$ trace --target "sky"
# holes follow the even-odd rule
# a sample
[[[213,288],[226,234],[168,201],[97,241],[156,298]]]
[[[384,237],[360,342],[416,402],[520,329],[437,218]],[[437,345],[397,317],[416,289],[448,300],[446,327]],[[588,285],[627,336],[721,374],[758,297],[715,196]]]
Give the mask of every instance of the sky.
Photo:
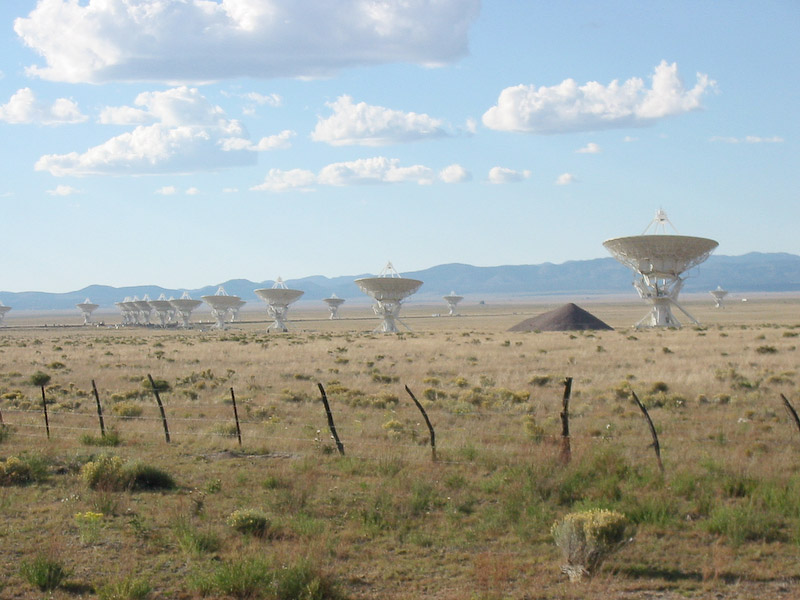
[[[151,285],[191,289],[240,277],[255,281],[378,273],[389,260],[402,273],[451,262],[481,266],[552,263],[605,257],[604,239],[641,234],[661,207],[679,233],[719,240],[718,254],[739,255],[753,251],[800,253],[800,155],[798,151],[800,84],[800,3],[795,0],[544,1],[476,0],[18,0],[0,3],[0,290],[65,292],[91,285]]]

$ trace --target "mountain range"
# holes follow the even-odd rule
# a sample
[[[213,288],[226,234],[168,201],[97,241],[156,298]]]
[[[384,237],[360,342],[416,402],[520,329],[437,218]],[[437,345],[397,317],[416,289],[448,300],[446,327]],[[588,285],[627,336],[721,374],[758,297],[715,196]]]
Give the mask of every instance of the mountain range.
[[[420,271],[403,273],[404,277],[422,280],[424,284],[414,297],[415,301],[439,301],[442,296],[452,291],[475,300],[494,298],[510,299],[554,295],[592,295],[632,293],[632,272],[611,257],[587,260],[570,261],[560,264],[516,265],[481,267],[457,263],[439,265]],[[688,293],[709,291],[719,286],[736,293],[771,292],[800,292],[800,256],[786,253],[753,253],[737,256],[714,255],[689,273],[683,291]],[[255,289],[273,286],[273,281],[254,282],[244,279],[234,279],[191,290],[165,288],[157,286],[139,286],[117,287],[93,285],[68,293],[26,292],[0,292],[0,302],[17,310],[57,310],[72,309],[87,298],[105,308],[114,308],[114,303],[133,296],[155,299],[162,295],[178,298],[187,290],[193,298],[214,294],[221,285],[229,295],[236,295],[249,302],[261,302],[254,293]],[[302,301],[320,300],[334,293],[341,298],[363,301],[368,300],[355,284],[355,279],[371,274],[334,277],[314,276],[285,281],[289,288],[304,290]]]

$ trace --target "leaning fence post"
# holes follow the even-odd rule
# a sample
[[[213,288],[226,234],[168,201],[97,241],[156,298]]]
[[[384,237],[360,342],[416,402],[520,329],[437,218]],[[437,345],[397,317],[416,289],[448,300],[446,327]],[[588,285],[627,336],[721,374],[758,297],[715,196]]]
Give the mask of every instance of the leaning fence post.
[[[148,377],[158,405],[160,410],[161,415],[164,429],[166,442],[170,444],[170,437],[167,420],[163,405],[158,391],[152,376],[148,373]]]
[[[793,406],[782,392],[780,395],[785,406],[793,418],[799,430],[800,430],[800,417],[798,417],[798,414]]]
[[[323,385],[318,382],[318,387],[321,394],[321,398],[325,409],[329,428],[337,446],[340,455],[345,456],[344,447],[339,438],[335,426],[332,414]]]
[[[433,427],[424,408],[411,391],[409,387],[405,384],[405,389],[412,399],[422,414],[430,433],[430,440],[433,462],[437,461],[436,447],[435,442],[435,432]]]
[[[230,390],[232,402],[238,441],[240,448],[242,445],[242,441],[240,427],[236,402],[233,386]]]
[[[97,413],[98,415],[101,433],[101,437],[105,438],[105,432],[104,421],[101,404],[98,391],[94,380],[91,381],[94,395],[96,400]]]
[[[50,432],[48,415],[45,391],[45,386],[43,385],[41,386],[42,404],[43,410],[46,429],[47,439],[50,440]]]
[[[561,450],[560,455],[562,462],[569,463],[571,459],[571,452],[569,426],[569,402],[571,395],[571,390],[573,377],[566,377],[564,381],[564,392],[562,402],[563,411],[560,414],[562,425]]]
[[[644,415],[649,427],[653,441],[653,446],[656,456],[658,466],[663,476],[664,473],[664,469],[660,453],[660,446],[656,430],[647,410],[638,397],[632,387],[630,390],[634,400]]]

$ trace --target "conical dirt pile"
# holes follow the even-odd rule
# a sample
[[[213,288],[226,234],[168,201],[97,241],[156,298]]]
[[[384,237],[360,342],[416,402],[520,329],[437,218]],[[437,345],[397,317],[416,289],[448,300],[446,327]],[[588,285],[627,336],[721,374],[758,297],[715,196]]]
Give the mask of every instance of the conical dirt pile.
[[[613,328],[585,310],[571,302],[553,310],[525,320],[510,328],[509,331],[561,331],[584,330],[612,330]]]

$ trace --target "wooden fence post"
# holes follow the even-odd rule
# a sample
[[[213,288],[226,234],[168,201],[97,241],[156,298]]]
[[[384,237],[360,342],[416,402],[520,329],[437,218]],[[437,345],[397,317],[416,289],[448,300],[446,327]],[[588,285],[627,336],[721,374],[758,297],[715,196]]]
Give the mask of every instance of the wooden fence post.
[[[235,421],[237,435],[238,441],[240,448],[242,445],[242,441],[240,427],[236,402],[233,386],[230,390],[232,402]]]
[[[343,445],[339,439],[335,426],[332,414],[323,385],[318,382],[318,387],[321,394],[321,398],[325,409],[329,428],[337,446],[340,455],[344,456],[345,453]]]
[[[662,474],[664,474],[664,469],[660,453],[660,446],[656,430],[647,410],[638,397],[633,389],[631,387],[630,389],[633,399],[643,413],[648,424],[653,441],[652,445],[654,449],[659,469]]]
[[[94,395],[96,400],[96,405],[99,421],[101,433],[101,437],[105,438],[105,432],[104,421],[101,404],[98,391],[96,387],[95,380],[91,380]]]
[[[50,440],[50,432],[48,415],[47,408],[45,390],[45,386],[43,385],[41,386],[42,404],[43,410],[46,429],[47,439]]]
[[[571,458],[571,451],[569,427],[569,402],[571,395],[571,390],[573,377],[566,377],[564,381],[564,392],[562,402],[562,406],[563,410],[560,414],[562,426],[562,431],[560,455],[561,460],[566,464],[570,462]]]
[[[422,414],[430,433],[430,442],[433,462],[437,461],[435,438],[435,432],[433,427],[424,408],[411,391],[407,385],[405,385],[405,389],[412,399]]]
[[[158,405],[160,410],[161,415],[164,429],[166,442],[170,444],[170,437],[167,420],[162,402],[154,381],[151,375],[147,374]]]

